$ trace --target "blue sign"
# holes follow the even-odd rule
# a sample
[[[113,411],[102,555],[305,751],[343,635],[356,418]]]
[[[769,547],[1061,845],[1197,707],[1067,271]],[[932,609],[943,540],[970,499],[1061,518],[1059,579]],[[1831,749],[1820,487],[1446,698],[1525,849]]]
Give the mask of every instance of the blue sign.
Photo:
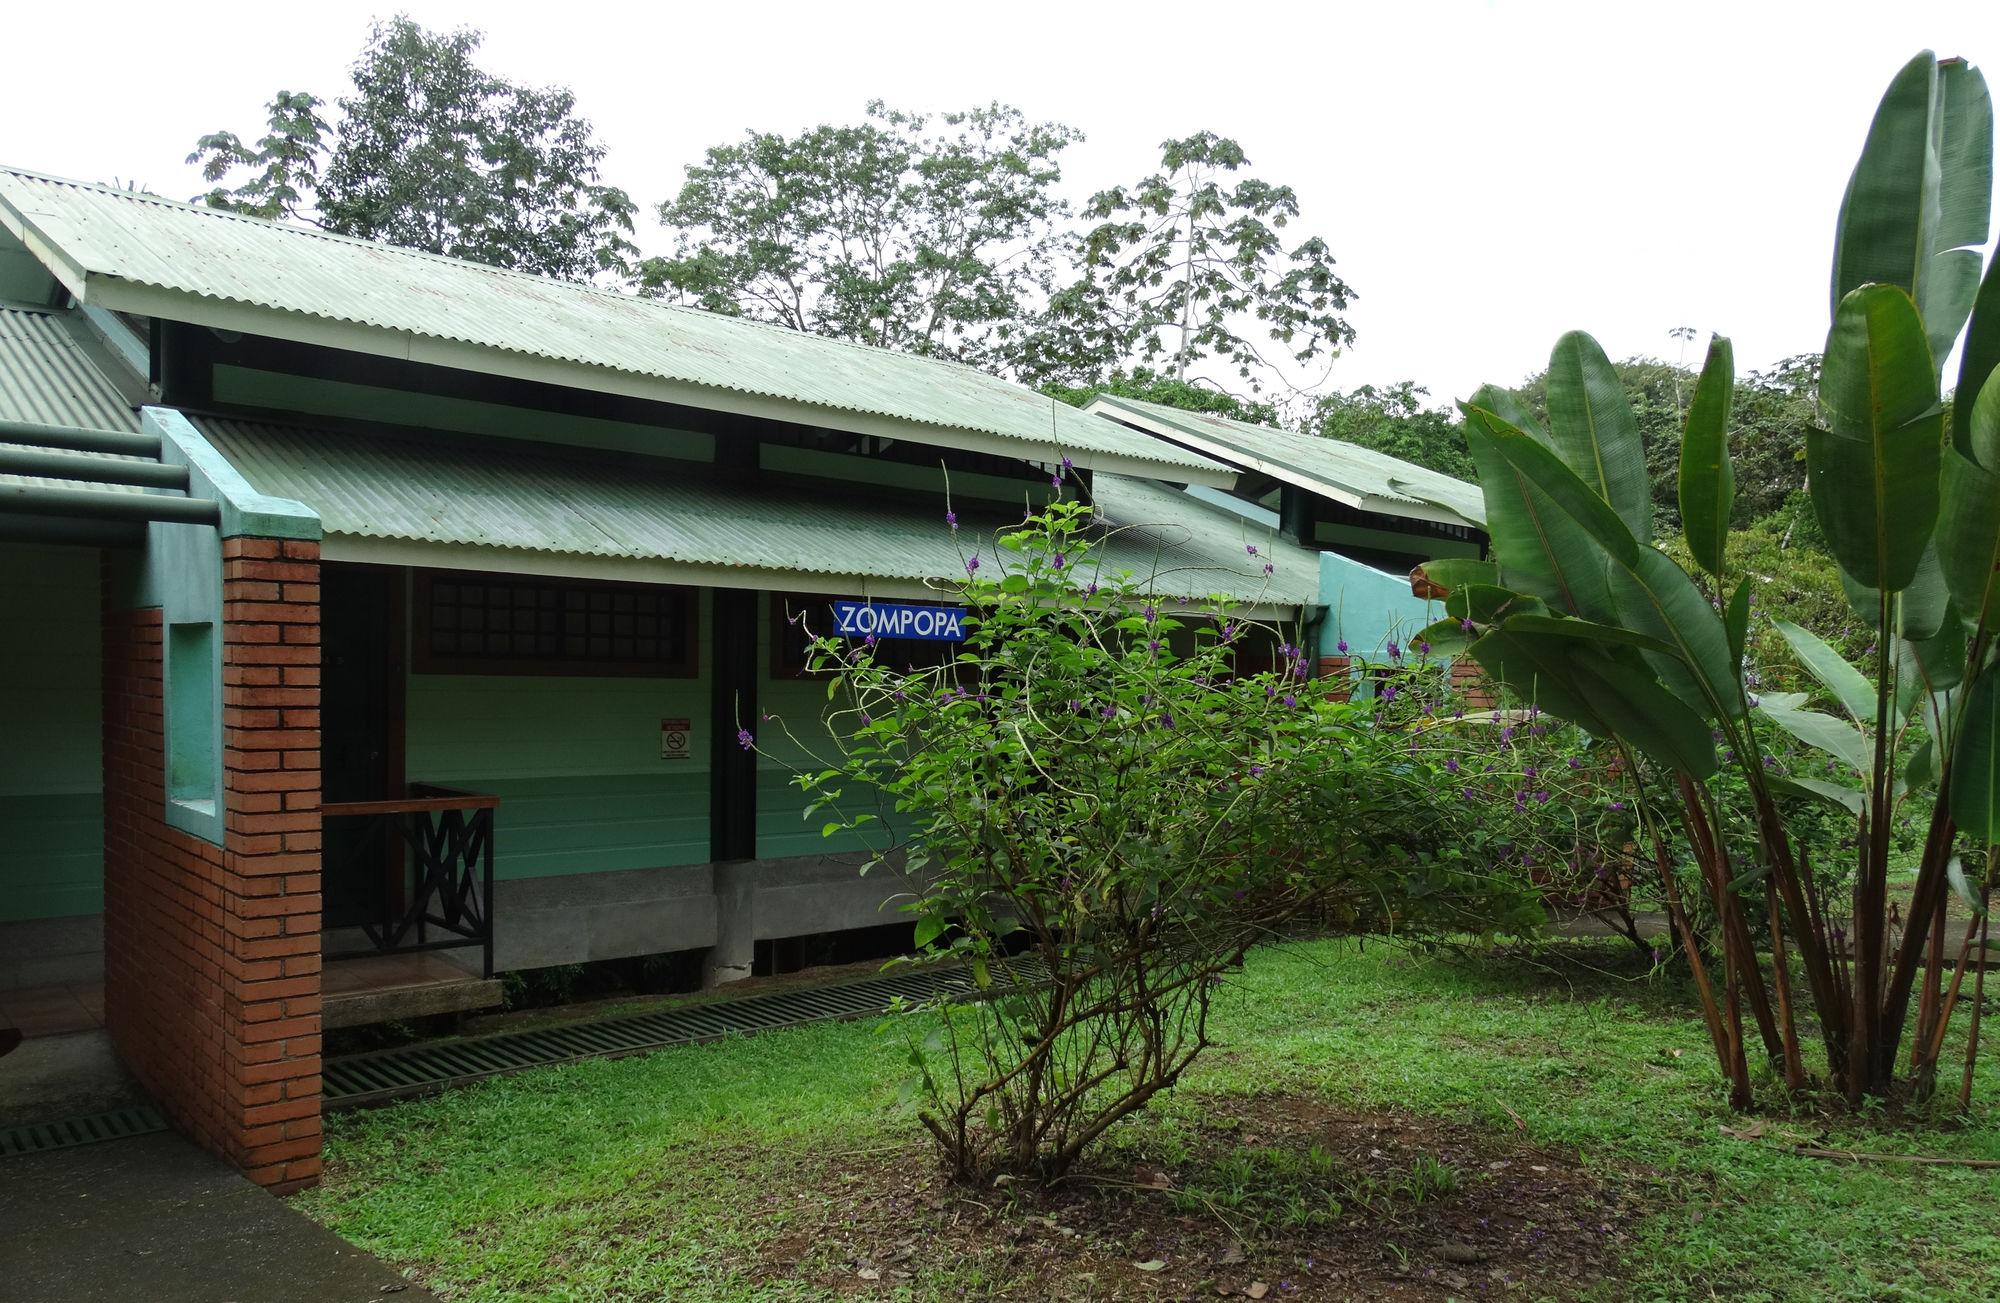
[[[939,641],[959,641],[963,639],[963,614],[960,608],[875,602],[843,598],[832,603],[836,634],[850,638],[863,638],[871,635],[879,639],[894,638]]]

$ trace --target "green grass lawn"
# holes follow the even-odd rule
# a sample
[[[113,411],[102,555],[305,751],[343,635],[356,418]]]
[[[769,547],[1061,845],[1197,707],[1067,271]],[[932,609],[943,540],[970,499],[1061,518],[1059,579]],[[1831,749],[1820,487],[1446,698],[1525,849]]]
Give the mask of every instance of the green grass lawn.
[[[1305,1217],[1349,1228],[1329,1243],[1350,1254],[1379,1209],[1369,1253],[1405,1257],[1397,1241],[1424,1209],[1498,1165],[1456,1157],[1461,1175],[1433,1180],[1422,1154],[1379,1202],[1341,1174],[1338,1153],[1284,1158],[1252,1131],[1269,1101],[1444,1127],[1485,1159],[1512,1146],[1600,1182],[1612,1253],[1587,1269],[1559,1264],[1532,1278],[1413,1270],[1395,1297],[1579,1296],[1588,1298],[1985,1299],[2000,1297],[2000,1170],[1823,1161],[1788,1153],[1786,1144],[2000,1160],[2000,1073],[1982,1074],[1970,1121],[1835,1118],[1803,1111],[1764,1114],[1761,1138],[1736,1139],[1700,1021],[1674,984],[1569,962],[1415,957],[1388,947],[1312,942],[1262,950],[1217,999],[1216,1048],[1168,1103],[1123,1130],[1103,1162],[1106,1171],[1171,1160],[1179,1169],[1176,1192],[1121,1192],[1128,1219],[1100,1258],[1137,1257],[1150,1222],[1222,1220],[1249,1239],[1284,1207],[1341,1209]],[[917,1299],[1040,1296],[1021,1248],[943,1252],[925,1237],[959,1226],[956,1192],[904,1180],[919,1158],[899,1036],[869,1023],[818,1026],[630,1059],[537,1071],[405,1105],[330,1119],[326,1182],[297,1201],[306,1211],[455,1300],[798,1299],[842,1292]],[[898,1268],[835,1290],[826,1274],[847,1223],[890,1240],[907,1223],[910,1242],[882,1247]],[[1069,1297],[1171,1296],[1189,1277],[1149,1279],[1129,1273],[1085,1280]],[[1288,1282],[1270,1297],[1343,1297],[1341,1289]],[[1614,970],[1627,965],[1615,945],[1575,951]],[[1217,1127],[1246,1128],[1239,1146],[1215,1151]]]

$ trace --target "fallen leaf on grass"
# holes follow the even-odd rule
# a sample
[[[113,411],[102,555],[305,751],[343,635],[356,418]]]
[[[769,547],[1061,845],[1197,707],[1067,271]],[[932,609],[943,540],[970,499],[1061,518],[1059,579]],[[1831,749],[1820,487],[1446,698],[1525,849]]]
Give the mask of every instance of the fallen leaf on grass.
[[[1247,1296],[1253,1300],[1262,1299],[1269,1293],[1269,1287],[1264,1281],[1254,1281],[1244,1291]]]
[[[860,1279],[868,1281],[875,1281],[880,1279],[880,1271],[871,1267],[862,1267],[857,1271],[857,1275]]]
[[[1225,1247],[1220,1255],[1216,1259],[1216,1264],[1225,1266],[1239,1264],[1245,1261],[1246,1255],[1243,1247],[1239,1242],[1232,1240]]]
[[[1744,1140],[1755,1140],[1764,1136],[1766,1128],[1764,1121],[1760,1119],[1745,1127],[1737,1128],[1724,1124],[1719,1125],[1719,1132],[1724,1136]]]
[[[1163,1270],[1166,1264],[1161,1259],[1154,1259],[1143,1262],[1136,1262],[1132,1264],[1137,1270],[1148,1272],[1157,1272]]]

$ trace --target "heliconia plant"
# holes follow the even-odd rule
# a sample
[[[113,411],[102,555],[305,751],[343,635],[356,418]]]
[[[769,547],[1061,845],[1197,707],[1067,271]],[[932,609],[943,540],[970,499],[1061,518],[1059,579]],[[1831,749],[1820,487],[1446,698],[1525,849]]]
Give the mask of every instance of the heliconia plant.
[[[1728,339],[1714,338],[1687,410],[1677,485],[1692,575],[1655,545],[1639,429],[1608,358],[1589,336],[1574,332],[1557,343],[1548,373],[1546,427],[1514,395],[1488,386],[1461,406],[1490,521],[1491,560],[1430,562],[1423,571],[1446,595],[1447,616],[1424,635],[1435,648],[1460,647],[1514,694],[1607,740],[1673,800],[1639,802],[1666,905],[1736,1107],[1753,1099],[1745,1014],[1793,1090],[1813,1076],[1800,1040],[1808,1005],[1831,1082],[1851,1100],[1930,1090],[1968,964],[1977,973],[1961,1100],[1969,1100],[1993,847],[2000,835],[2000,395],[2000,269],[1980,276],[1993,192],[1992,99],[1976,67],[1923,52],[1900,70],[1882,100],[1839,211],[1817,427],[1806,442],[1810,495],[1855,611],[1878,631],[1872,669],[1854,667],[1808,630],[1780,622],[1779,631],[1840,711],[1809,710],[1804,693],[1757,695],[1744,676],[1752,583],[1730,569],[1732,355]],[[1852,867],[1813,863],[1786,819],[1801,798],[1833,802],[1856,818]],[[1929,801],[1929,820],[1903,930],[1894,935],[1889,891],[1892,824]],[[1775,728],[1824,753],[1844,781],[1777,774],[1763,760]],[[1753,856],[1730,844],[1715,780],[1725,765],[1741,776],[1756,832]],[[1676,844],[1691,862],[1711,920],[1699,936],[1674,863]],[[1942,393],[1942,365],[1963,333],[1962,361],[1949,404]],[[1946,928],[1952,892],[1966,900],[1971,924]],[[1768,967],[1755,937],[1768,929]],[[1851,875],[1851,901],[1835,898]]]

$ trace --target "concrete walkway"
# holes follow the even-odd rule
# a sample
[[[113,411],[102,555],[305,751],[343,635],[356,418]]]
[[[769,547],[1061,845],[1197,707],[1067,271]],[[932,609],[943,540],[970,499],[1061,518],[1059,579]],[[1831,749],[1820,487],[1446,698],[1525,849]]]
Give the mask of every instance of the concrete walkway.
[[[396,1271],[314,1222],[177,1135],[162,1134],[0,1159],[0,1303],[424,1303],[434,1296],[403,1279]]]

